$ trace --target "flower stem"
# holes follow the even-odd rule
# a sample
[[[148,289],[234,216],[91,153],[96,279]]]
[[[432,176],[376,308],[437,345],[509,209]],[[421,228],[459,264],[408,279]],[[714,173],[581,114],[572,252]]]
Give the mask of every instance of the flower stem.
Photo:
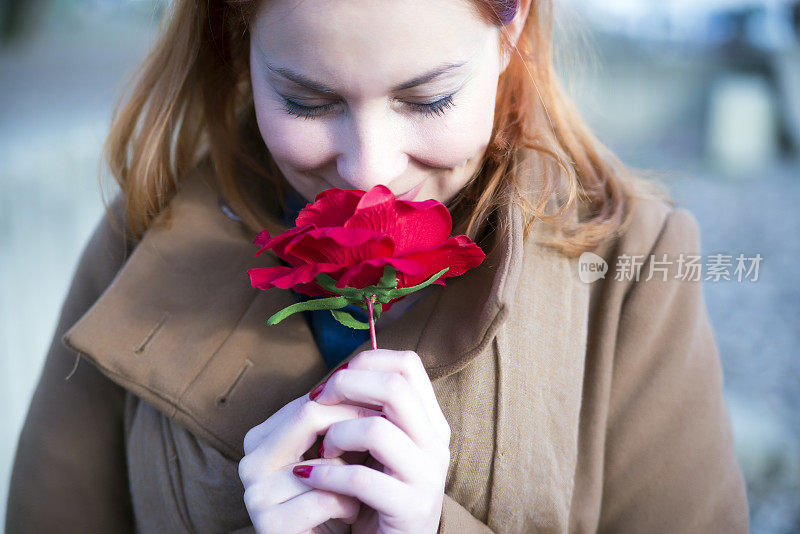
[[[369,298],[364,296],[368,309],[371,342],[373,350],[377,349],[374,314],[373,311],[373,305],[376,297],[373,295]]]

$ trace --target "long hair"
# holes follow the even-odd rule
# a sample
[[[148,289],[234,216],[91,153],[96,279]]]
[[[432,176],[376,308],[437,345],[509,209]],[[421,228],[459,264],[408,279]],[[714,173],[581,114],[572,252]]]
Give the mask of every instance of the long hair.
[[[158,41],[134,74],[134,80],[118,103],[104,148],[105,159],[126,200],[126,223],[137,241],[167,207],[185,175],[201,163],[211,166],[219,192],[253,235],[264,228],[280,232],[283,226],[269,206],[283,208],[286,183],[264,144],[256,123],[249,69],[249,24],[258,9],[259,0],[175,1],[162,21]],[[499,81],[492,135],[480,168],[448,206],[454,218],[454,230],[476,240],[489,227],[500,232],[508,232],[492,215],[508,202],[521,205],[526,238],[535,219],[547,221],[559,231],[546,244],[573,258],[625,228],[633,201],[640,196],[667,196],[628,169],[593,135],[561,87],[552,62],[553,0],[533,0],[520,38],[514,47],[504,26],[517,11],[517,0],[473,0],[479,14],[488,22],[499,26],[503,47],[512,56]]]

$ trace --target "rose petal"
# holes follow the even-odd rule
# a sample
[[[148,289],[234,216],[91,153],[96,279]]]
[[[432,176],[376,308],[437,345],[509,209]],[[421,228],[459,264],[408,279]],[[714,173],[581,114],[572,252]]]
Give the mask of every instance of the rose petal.
[[[292,264],[305,263],[336,263],[344,267],[349,267],[367,259],[394,255],[394,246],[390,239],[380,234],[364,229],[348,229],[340,227],[314,229],[306,232],[287,245],[285,253],[301,260]]]
[[[264,290],[276,287],[287,289],[291,288],[298,292],[313,296],[324,294],[334,295],[321,289],[314,280],[317,274],[326,273],[337,279],[344,270],[342,266],[334,264],[308,264],[296,268],[282,266],[248,269],[247,272],[250,277],[252,287]]]
[[[336,195],[342,193],[351,193],[355,194],[360,197],[364,195],[364,191],[357,189],[347,189],[333,188],[329,188],[317,194],[315,198],[315,202],[320,199],[324,198],[331,195]]]
[[[294,269],[290,267],[280,266],[275,267],[257,268],[252,268],[247,270],[247,273],[250,277],[252,287],[255,288],[265,290],[276,286],[272,285],[272,280],[284,276]]]
[[[363,228],[388,235],[395,244],[395,254],[400,255],[416,250],[429,249],[438,245],[447,239],[452,228],[452,220],[449,212],[444,205],[433,199],[420,202],[396,201],[394,196],[385,186],[379,185],[374,187],[361,198],[352,217],[343,225],[347,228]]]
[[[266,244],[271,238],[269,231],[263,230],[258,234],[252,244],[260,245],[262,246]]]
[[[426,266],[426,271],[421,275],[404,274],[401,287],[408,287],[421,283],[429,277],[444,268],[449,266],[449,270],[441,278],[457,276],[478,265],[484,260],[485,254],[479,247],[465,236],[461,235],[449,238],[441,247],[426,251],[419,251],[404,255],[399,259],[407,259]]]
[[[287,244],[296,237],[304,233],[313,227],[309,225],[304,225],[304,226],[292,228],[264,242],[262,248],[254,255],[257,256],[269,249],[273,249],[279,257],[292,264],[304,263],[303,262],[283,256],[283,251]],[[263,232],[258,237],[262,237]],[[261,243],[254,243],[255,244],[263,244]]]
[[[407,259],[388,257],[382,257],[363,261],[346,270],[338,279],[336,286],[341,288],[346,286],[360,288],[377,284],[384,273],[384,269],[386,265],[390,265],[395,268],[398,274],[398,280],[401,280],[401,274],[405,273],[410,276],[420,276],[427,271],[427,266]]]
[[[334,273],[336,278],[340,275],[336,274],[344,269],[340,265],[329,263],[315,263],[300,266],[284,273],[283,276],[275,277],[271,282],[274,286],[287,289],[300,284],[308,284],[314,282],[316,275],[320,273]]]
[[[382,184],[378,184],[363,194],[357,206],[355,211],[374,207],[391,202],[393,204],[395,200],[395,196],[391,192],[391,190]]]
[[[452,229],[452,218],[446,207],[434,199],[432,202],[412,203],[400,201],[396,203],[397,216],[394,230],[386,233],[395,241],[396,254],[401,254],[415,250],[427,249],[445,241],[448,237]]]
[[[364,191],[356,190],[329,189],[317,195],[314,203],[307,206],[300,211],[296,219],[296,226],[309,224],[317,228],[335,226],[342,226],[354,212]]]

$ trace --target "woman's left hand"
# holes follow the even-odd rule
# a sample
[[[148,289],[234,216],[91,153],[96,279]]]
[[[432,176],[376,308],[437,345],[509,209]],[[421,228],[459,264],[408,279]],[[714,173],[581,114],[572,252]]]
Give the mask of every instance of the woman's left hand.
[[[346,420],[331,424],[322,442],[322,457],[335,458],[348,451],[367,451],[375,461],[371,465],[315,465],[300,480],[312,487],[354,497],[363,503],[357,519],[352,528],[353,534],[384,533],[434,534],[438,529],[450,456],[449,448],[450,428],[440,408],[430,381],[419,357],[415,352],[378,349],[361,352],[329,377],[320,393],[312,399],[326,405],[346,403],[382,410],[384,415]]]

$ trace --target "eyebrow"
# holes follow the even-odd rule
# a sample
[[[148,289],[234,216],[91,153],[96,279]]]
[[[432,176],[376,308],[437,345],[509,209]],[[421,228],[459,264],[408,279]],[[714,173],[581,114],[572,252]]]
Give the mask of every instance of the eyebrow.
[[[448,62],[438,66],[430,71],[398,85],[392,88],[393,92],[401,91],[427,83],[440,76],[450,71],[458,68],[468,63],[464,61],[457,63]],[[335,90],[324,84],[311,79],[286,67],[276,67],[266,64],[268,69],[300,85],[321,93],[336,94]]]

